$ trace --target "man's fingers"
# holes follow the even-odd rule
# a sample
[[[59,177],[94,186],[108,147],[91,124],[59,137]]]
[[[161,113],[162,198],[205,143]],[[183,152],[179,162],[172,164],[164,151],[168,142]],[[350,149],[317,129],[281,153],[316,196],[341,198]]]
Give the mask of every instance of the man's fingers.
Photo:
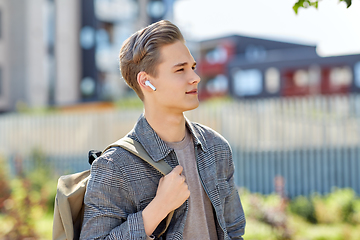
[[[181,175],[180,177],[181,181],[181,183],[184,183],[186,179],[185,176]]]
[[[177,175],[181,175],[182,171],[183,171],[183,167],[179,165],[175,167],[172,171],[173,172],[177,174]]]

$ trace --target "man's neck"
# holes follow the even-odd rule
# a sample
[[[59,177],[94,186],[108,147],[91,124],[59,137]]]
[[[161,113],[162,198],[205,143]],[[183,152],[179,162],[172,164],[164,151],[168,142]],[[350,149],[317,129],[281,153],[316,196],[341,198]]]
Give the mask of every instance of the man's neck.
[[[150,125],[158,135],[161,139],[167,142],[177,142],[181,141],[185,137],[186,129],[185,123],[185,118],[183,114],[162,114],[159,112],[146,111],[146,109],[144,114],[146,119]]]

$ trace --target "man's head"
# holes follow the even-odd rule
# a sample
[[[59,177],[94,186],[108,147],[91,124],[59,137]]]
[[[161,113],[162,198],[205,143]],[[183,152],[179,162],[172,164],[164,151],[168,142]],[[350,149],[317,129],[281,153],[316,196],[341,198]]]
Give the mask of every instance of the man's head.
[[[184,42],[184,39],[178,27],[166,20],[162,20],[140,30],[135,33],[125,41],[120,51],[120,68],[122,75],[126,82],[137,94],[142,101],[144,97],[140,87],[137,81],[137,74],[142,71],[154,77],[157,77],[157,66],[162,62],[160,52],[161,47],[174,43],[178,41]]]

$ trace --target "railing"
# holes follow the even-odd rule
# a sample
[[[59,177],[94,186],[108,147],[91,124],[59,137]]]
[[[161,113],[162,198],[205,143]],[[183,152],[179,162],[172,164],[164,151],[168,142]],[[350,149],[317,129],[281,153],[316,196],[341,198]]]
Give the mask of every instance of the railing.
[[[223,135],[231,143],[236,170],[236,183],[253,191],[267,194],[275,191],[274,178],[281,175],[285,185],[285,193],[290,197],[301,195],[308,195],[314,192],[327,193],[334,187],[350,187],[360,194],[360,97],[356,95],[351,96],[321,97],[234,101],[224,102],[203,102],[198,109],[185,114],[189,119],[209,126]],[[59,113],[41,115],[24,115],[14,114],[0,115],[0,155],[10,160],[13,173],[20,162],[25,170],[32,167],[31,155],[38,148],[46,157],[47,163],[58,170],[58,174],[88,169],[87,152],[91,149],[102,149],[108,144],[125,135],[133,126],[142,111],[140,110],[106,111],[99,113],[85,113],[81,114]]]

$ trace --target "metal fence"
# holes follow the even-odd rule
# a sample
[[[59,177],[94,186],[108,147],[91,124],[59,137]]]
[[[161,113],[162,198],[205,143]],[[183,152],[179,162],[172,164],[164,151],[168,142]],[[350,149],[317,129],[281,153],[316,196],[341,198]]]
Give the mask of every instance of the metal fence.
[[[207,102],[202,103],[199,108],[185,114],[189,119],[209,126],[223,135],[232,146],[236,172],[235,176],[237,185],[245,187],[251,191],[267,194],[275,191],[274,180],[276,176],[283,176],[286,194],[290,197],[301,195],[308,195],[314,192],[325,193],[330,192],[333,187],[351,187],[360,195],[360,95],[349,96],[278,99]],[[0,155],[10,160],[11,172],[15,172],[19,165],[26,169],[31,169],[33,162],[31,157],[37,149],[46,156],[46,163],[53,167],[60,174],[88,169],[87,152],[91,149],[102,149],[108,144],[121,137],[131,130],[142,110],[128,110],[106,111],[98,113],[57,113],[41,115],[8,114],[0,116]]]

